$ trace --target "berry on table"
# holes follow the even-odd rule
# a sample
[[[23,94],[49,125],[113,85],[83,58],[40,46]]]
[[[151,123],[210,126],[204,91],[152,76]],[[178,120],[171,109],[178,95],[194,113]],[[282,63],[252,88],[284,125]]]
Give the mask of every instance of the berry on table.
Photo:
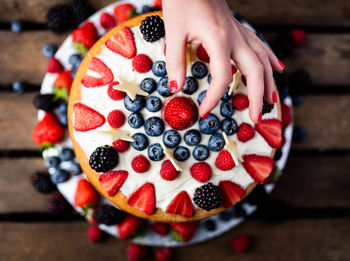
[[[46,206],[47,212],[51,215],[55,216],[59,216],[64,214],[67,213],[72,210],[71,206],[62,195],[58,192],[56,192],[48,201]]]
[[[50,44],[46,44],[43,46],[41,51],[44,57],[49,58],[53,57],[55,53],[57,50],[57,49],[56,45],[52,44],[48,43]]]
[[[237,125],[236,121],[232,118],[225,118],[225,119],[221,121],[220,126],[223,131],[229,136],[232,135],[237,132]]]
[[[190,169],[191,176],[196,180],[200,182],[205,182],[209,180],[211,178],[212,174],[212,170],[209,164],[205,162],[199,162],[194,164],[193,164]]]
[[[148,159],[142,155],[138,155],[140,156],[136,156],[131,162],[131,165],[134,171],[136,171],[138,173],[143,173],[149,170],[150,166],[150,163]]]
[[[133,58],[132,63],[133,68],[139,73],[145,73],[149,71],[152,67],[153,62],[150,57],[144,54],[138,54]]]
[[[155,96],[151,96],[147,98],[146,99],[146,104],[145,106],[147,110],[151,112],[155,112],[159,111],[162,107],[162,103],[161,99]]]
[[[143,260],[147,257],[148,253],[147,248],[144,246],[135,243],[131,243],[127,248],[127,256],[129,261],[139,261]]]
[[[238,253],[242,253],[241,254],[246,252],[250,245],[250,243],[251,241],[249,236],[245,234],[241,234],[243,235],[238,236],[232,240],[231,244],[232,248],[234,248]]]
[[[197,188],[194,195],[193,200],[194,202],[198,207],[206,210],[209,211],[213,209],[218,208],[222,205],[222,198],[219,187],[212,184],[213,183],[208,183],[198,188]]]
[[[141,151],[148,147],[149,142],[147,136],[141,133],[137,133],[132,136],[132,137],[134,140],[135,141],[131,142],[131,146],[135,149]]]
[[[89,239],[91,241],[95,243],[99,242],[101,238],[102,234],[102,231],[100,230],[98,226],[94,225],[90,227],[87,230],[87,236]]]
[[[181,162],[186,160],[188,159],[190,155],[190,151],[185,147],[181,146],[178,146],[174,151],[174,156],[176,160]]]
[[[247,96],[243,94],[237,94],[232,97],[232,103],[235,108],[235,109],[240,111],[245,109],[248,108],[249,105],[249,101]]]
[[[152,71],[154,75],[159,77],[163,77],[167,74],[165,62],[163,61],[156,61],[152,66]]]
[[[221,133],[215,133],[210,136],[208,144],[209,149],[213,151],[221,151],[223,148],[225,144],[224,138],[223,137]]]
[[[191,127],[196,121],[198,117],[198,110],[196,106],[191,99],[184,97],[175,97],[168,102],[165,107],[164,112],[164,117],[166,122],[174,129],[178,130],[182,130]]]
[[[145,100],[143,96],[137,95],[136,96],[134,100],[132,100],[127,94],[126,97],[124,99],[124,104],[127,110],[128,110],[132,112],[137,112],[141,110],[144,106],[145,104]]]
[[[209,150],[207,146],[203,145],[198,145],[194,148],[193,152],[193,156],[196,160],[200,161],[204,161],[205,160],[209,157]]]
[[[60,5],[55,5],[51,7],[48,11],[46,16],[48,29],[49,29],[57,33],[60,33],[65,31],[71,28],[73,24],[71,22],[73,18],[72,12],[68,5],[62,5],[58,4]]]
[[[121,222],[124,216],[124,213],[111,205],[104,204],[100,206],[99,206],[94,210],[93,215],[94,220],[99,224],[111,225],[118,224]]]
[[[199,128],[202,133],[207,134],[213,134],[217,132],[220,126],[220,122],[218,117],[215,115],[211,113],[205,119],[201,118],[199,121]]]
[[[144,79],[143,79],[140,85],[140,88],[144,91],[150,94],[156,90],[157,86],[157,84],[154,79],[150,78],[146,78]]]
[[[220,106],[220,112],[223,117],[232,117],[232,115],[233,115],[235,111],[233,105],[231,103],[227,102],[222,102]]]
[[[115,149],[120,153],[124,152],[128,150],[130,146],[130,142],[129,141],[121,140],[123,139],[119,139],[115,141],[112,144],[114,148]]]
[[[221,150],[223,151],[220,151],[216,159],[215,164],[216,167],[221,170],[226,171],[233,169],[235,167],[235,163],[230,152],[226,150]]]
[[[150,145],[148,149],[148,156],[151,160],[155,161],[159,161],[163,159],[164,157],[164,153],[163,149],[159,143],[155,143],[155,144]]]
[[[18,81],[16,81],[12,83],[12,87],[11,85],[13,91],[17,93],[22,93],[24,92],[26,88],[26,84],[23,84],[25,83]]]
[[[109,124],[112,128],[119,128],[123,126],[125,122],[125,117],[124,113],[120,110],[114,110],[110,112],[109,113],[107,119],[107,120]]]
[[[51,94],[38,94],[33,100],[33,104],[36,109],[38,109],[46,111],[50,111],[57,107],[58,103],[54,101],[55,96]]]
[[[54,185],[51,181],[50,179],[50,175],[40,172],[35,172],[31,177],[31,182],[34,187],[38,192],[43,193],[49,193],[55,190],[55,186]]]
[[[68,126],[67,109],[67,104],[65,103],[60,103],[58,106],[57,110],[57,114],[59,122],[62,126],[66,127]]]
[[[255,132],[253,127],[249,124],[247,123],[243,123],[238,127],[237,132],[237,137],[239,141],[244,142],[248,141],[254,137],[255,136]]]
[[[13,20],[15,21],[12,21],[10,25],[11,27],[11,31],[15,33],[19,33],[22,32],[23,28],[23,24],[22,22],[18,20]]]
[[[205,91],[202,91],[198,96],[197,101],[199,105],[201,104],[204,99],[206,95],[206,91],[207,93],[206,89]]]
[[[74,151],[72,149],[68,148],[64,148],[61,150],[60,157],[61,161],[68,161],[74,158],[75,156]]]
[[[147,135],[152,136],[159,136],[163,133],[164,129],[164,122],[158,117],[151,117],[147,119],[146,119],[144,124],[144,128]]]
[[[181,238],[183,242],[186,242],[192,239],[194,235],[197,230],[199,223],[198,221],[194,221],[196,222],[191,222],[173,223],[171,224],[171,228],[176,231],[176,232]]]
[[[177,171],[170,160],[167,160],[163,162],[160,170],[160,175],[164,180],[171,181],[177,178],[178,174],[179,176],[179,171]]]
[[[156,260],[157,259],[159,261],[167,261],[171,259],[171,252],[172,252],[170,248],[160,248],[155,251]]]
[[[92,22],[86,22],[81,26],[74,30],[72,34],[72,40],[74,45],[77,50],[83,54],[86,54],[87,52],[93,45],[97,40],[98,38],[98,34],[97,30],[95,26]]]
[[[168,97],[172,95],[172,93],[170,91],[168,79],[168,77],[164,76],[166,77],[162,77],[158,82],[156,87],[158,94],[164,97]]]
[[[204,63],[200,62],[196,62],[192,65],[191,70],[192,74],[195,78],[200,79],[204,78],[208,73],[208,69]]]
[[[170,148],[174,148],[174,147],[178,146],[181,140],[181,138],[180,133],[175,130],[171,129],[164,132],[163,137],[163,141],[166,146]]]
[[[196,79],[190,76],[186,77],[182,90],[183,93],[190,95],[197,91],[198,87],[198,83]]]
[[[201,135],[199,131],[195,129],[191,129],[187,131],[186,131],[184,135],[184,140],[186,144],[190,146],[194,146],[199,144],[201,140]]]
[[[144,121],[142,116],[140,115],[142,114],[137,113],[133,113],[128,116],[128,125],[129,123],[130,127],[135,128],[139,128],[143,125]]]
[[[91,168],[98,172],[106,172],[113,169],[117,164],[118,164],[119,160],[118,152],[111,146],[106,145],[96,148],[95,150],[91,155],[89,160],[89,164]]]
[[[158,40],[165,36],[165,31],[163,19],[157,15],[155,16],[147,16],[141,23],[140,30],[142,34],[145,41],[149,42],[153,42]]]
[[[33,142],[41,146],[47,144],[47,143],[52,144],[53,144],[60,141],[64,138],[64,130],[58,121],[57,117],[52,113],[46,113],[42,120],[37,123],[32,132],[32,138]]]

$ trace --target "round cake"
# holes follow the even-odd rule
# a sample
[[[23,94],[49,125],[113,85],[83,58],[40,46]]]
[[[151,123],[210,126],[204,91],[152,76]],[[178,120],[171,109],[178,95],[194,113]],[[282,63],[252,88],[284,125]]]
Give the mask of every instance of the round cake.
[[[114,28],[102,37],[87,53],[76,74],[70,93],[68,112],[69,129],[75,152],[84,172],[91,183],[101,194],[123,210],[140,217],[163,222],[184,222],[202,219],[216,214],[237,203],[252,190],[257,183],[261,185],[270,174],[274,166],[273,157],[276,149],[282,145],[280,102],[271,105],[264,102],[262,121],[257,124],[252,123],[249,114],[247,92],[244,78],[232,63],[233,80],[219,103],[204,119],[199,116],[198,109],[210,82],[209,58],[202,46],[188,45],[186,54],[187,66],[186,80],[182,91],[176,94],[170,93],[165,64],[165,50],[164,25],[159,11],[134,18]]]

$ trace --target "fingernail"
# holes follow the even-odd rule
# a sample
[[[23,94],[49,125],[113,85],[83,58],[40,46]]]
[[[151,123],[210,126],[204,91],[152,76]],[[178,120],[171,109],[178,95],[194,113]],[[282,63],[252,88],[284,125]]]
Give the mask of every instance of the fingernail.
[[[260,112],[258,119],[258,123],[261,123],[262,119],[262,112]]]
[[[203,115],[202,118],[203,119],[205,119],[210,113],[210,111],[209,111]]]
[[[280,65],[282,67],[282,71],[285,67],[285,66],[280,60],[278,60]]]
[[[177,90],[177,84],[176,80],[172,80],[172,82],[171,80],[169,84],[170,90],[171,93],[175,93]]]
[[[277,94],[275,90],[272,94],[272,98],[274,103],[277,103]]]

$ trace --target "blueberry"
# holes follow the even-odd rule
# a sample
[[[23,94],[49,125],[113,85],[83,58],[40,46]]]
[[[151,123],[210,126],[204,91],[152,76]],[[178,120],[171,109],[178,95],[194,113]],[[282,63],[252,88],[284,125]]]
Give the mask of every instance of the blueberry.
[[[190,95],[197,91],[198,87],[198,83],[196,79],[192,77],[188,76],[190,77],[186,77],[185,82],[182,89],[182,92],[186,94]]]
[[[200,79],[204,78],[207,75],[208,71],[208,70],[205,64],[201,62],[196,62],[192,65],[191,70],[192,74],[195,78]]]
[[[201,104],[204,99],[206,95],[206,91],[207,93],[206,89],[205,91],[202,91],[198,96],[197,101],[199,105]]]
[[[210,73],[207,78],[207,81],[210,85],[212,78],[211,74]]]
[[[61,161],[68,161],[74,158],[75,156],[74,151],[72,149],[68,148],[63,148],[60,154],[60,157]]]
[[[166,146],[170,148],[172,148],[177,147],[181,140],[181,137],[178,131],[171,129],[172,130],[167,130],[163,135],[163,141]]]
[[[227,101],[232,97],[232,93],[231,95],[228,94],[229,90],[229,89],[228,87],[221,99],[223,101]]]
[[[225,144],[225,142],[221,133],[216,133],[212,135],[211,136],[208,143],[209,149],[213,151],[218,151],[222,150]]]
[[[275,153],[274,158],[275,163],[276,161],[280,160],[283,154],[281,148],[278,148]]]
[[[233,218],[231,211],[227,210],[225,211],[221,213],[220,213],[219,217],[222,221],[226,221],[226,222]]]
[[[48,157],[45,163],[46,167],[49,168],[57,168],[59,165],[61,161],[59,157],[55,156],[50,156],[52,157]]]
[[[57,51],[57,47],[53,44],[45,44],[42,48],[42,50],[41,50],[44,57],[48,58],[52,58],[50,57],[54,56],[55,52]]]
[[[57,108],[58,113],[67,114],[67,104],[65,103],[60,103]]]
[[[70,173],[65,170],[61,169],[57,169],[50,177],[52,183],[56,185],[60,183],[62,183],[66,181],[70,178]]]
[[[75,162],[73,162],[70,167],[69,170],[70,174],[73,175],[78,175],[82,173],[82,170],[79,164]]]
[[[136,95],[136,96],[134,100],[132,100],[127,94],[126,97],[124,99],[124,104],[127,110],[131,111],[132,112],[137,112],[141,110],[144,106],[145,105],[145,101],[143,97],[144,96]]]
[[[157,84],[157,91],[160,95],[164,97],[168,97],[172,95],[172,93],[170,91],[169,86],[168,77],[162,77]]]
[[[163,149],[159,143],[157,143],[149,146],[148,151],[148,157],[153,161],[159,161],[163,159],[164,155]]]
[[[242,206],[241,203],[237,203],[234,207],[232,211],[234,212],[232,213],[233,217],[241,218],[242,216],[243,218],[247,217],[247,213]]]
[[[73,67],[74,68],[78,68],[83,58],[82,58],[80,54],[72,54],[69,58],[69,62]]]
[[[162,106],[162,102],[158,97],[154,96],[151,96],[146,99],[146,109],[151,112],[156,112],[160,110]]]
[[[63,127],[67,127],[68,125],[68,121],[67,114],[58,114],[58,118],[59,122]]]
[[[186,131],[184,135],[184,140],[186,144],[190,146],[194,146],[199,144],[201,140],[201,135],[199,131],[194,129],[193,129]]]
[[[221,124],[221,129],[228,135],[232,135],[237,132],[237,125],[236,121],[232,118],[225,118],[225,119],[221,121],[220,126]]]
[[[143,80],[142,81],[140,85],[140,88],[144,91],[150,94],[151,93],[155,91],[157,87],[157,85],[154,79],[150,78],[146,78]]]
[[[204,224],[205,229],[209,231],[215,231],[216,229],[216,224],[214,220],[210,219],[206,220],[205,220],[203,224]]]
[[[302,104],[303,98],[300,96],[292,96],[292,100],[293,106],[297,106]]]
[[[25,90],[25,85],[24,83],[19,81],[16,81],[12,83],[12,90],[15,92],[19,93],[23,93]]]
[[[207,146],[203,145],[198,145],[194,148],[193,152],[193,156],[196,160],[201,161],[203,161],[207,159],[209,155],[209,150]]]
[[[306,139],[307,135],[306,129],[300,126],[295,126],[293,132],[293,141],[298,142],[300,142]]]
[[[156,61],[152,66],[152,70],[153,74],[159,77],[163,77],[167,74],[165,62],[163,61]]]
[[[138,113],[133,113],[128,116],[128,124],[133,128],[139,128],[143,125],[144,121],[142,116]]]
[[[222,116],[227,117],[231,117],[234,113],[235,112],[234,108],[232,104],[228,102],[222,102],[220,108],[220,112]]]
[[[70,74],[72,78],[74,78],[78,69],[78,67],[73,67]]]
[[[131,146],[135,149],[141,151],[147,148],[148,144],[149,144],[147,136],[141,133],[137,133],[132,136],[132,137],[134,140],[135,141],[131,142]]]
[[[15,20],[11,22],[11,30],[16,33],[20,33],[22,31],[23,27],[23,25],[21,21]]]
[[[174,156],[176,160],[182,162],[180,161],[184,161],[189,158],[190,154],[190,152],[187,148],[182,146],[178,146],[175,150],[174,152]]]
[[[217,132],[220,126],[220,124],[219,120],[217,116],[213,114],[209,114],[205,119],[200,119],[199,124],[199,128],[202,133],[207,134],[213,134]]]
[[[151,117],[145,120],[144,126],[145,132],[150,136],[158,136],[162,134],[164,130],[164,122],[158,117]]]

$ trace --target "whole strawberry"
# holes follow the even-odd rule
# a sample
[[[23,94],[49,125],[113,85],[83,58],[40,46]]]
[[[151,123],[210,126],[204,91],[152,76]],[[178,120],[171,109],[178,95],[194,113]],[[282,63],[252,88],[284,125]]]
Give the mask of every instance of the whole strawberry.
[[[70,70],[66,70],[61,72],[60,73],[55,80],[53,86],[55,97],[56,99],[60,99],[68,101],[68,97],[70,92],[70,90],[73,80],[71,76],[71,72]]]
[[[170,260],[171,254],[171,249],[169,248],[159,248],[161,249],[157,249],[155,252],[156,259],[159,261],[166,261]]]
[[[132,261],[137,261],[144,260],[147,256],[147,248],[144,246],[137,244],[133,243],[129,245],[127,249],[127,255],[129,260]]]
[[[177,130],[183,130],[190,127],[197,121],[198,115],[198,111],[197,107],[191,99],[184,97],[175,97],[166,104],[164,111],[164,115],[165,119],[169,125],[173,128]]]
[[[131,4],[127,3],[128,4],[123,4],[117,5],[114,9],[114,13],[116,20],[120,23],[121,23],[137,15],[135,7]]]
[[[129,215],[128,215],[118,224],[117,225],[118,234],[120,238],[120,239],[125,240],[132,236],[142,224],[143,223],[142,220],[136,217]]]
[[[74,199],[74,205],[79,207],[86,208],[95,205],[97,201],[98,197],[98,196],[96,192],[90,183],[85,179],[80,179],[78,182]]]
[[[98,35],[97,30],[93,23],[89,22],[86,22],[85,24],[78,28],[73,31],[72,36],[73,43],[77,50],[85,55],[87,52],[93,45],[97,40],[98,39]]]
[[[176,223],[172,223],[171,226],[172,229],[175,230],[180,237],[179,239],[185,242],[191,240],[195,233],[199,224],[198,220],[194,222],[190,222]]]
[[[64,68],[58,59],[56,59],[53,55],[49,60],[47,65],[47,69],[46,71],[50,73],[58,73],[62,71],[63,71]]]
[[[249,236],[245,234],[241,234],[243,235],[238,236],[232,240],[231,244],[234,249],[239,253],[245,253],[247,250],[250,244],[250,240],[251,241]]]
[[[100,24],[104,29],[108,30],[114,27],[116,24],[114,19],[109,13],[105,12],[101,14],[100,19]]]
[[[64,130],[53,113],[46,113],[43,119],[37,123],[32,133],[32,138],[33,142],[41,146],[47,144],[53,144],[62,140],[64,136]]]

